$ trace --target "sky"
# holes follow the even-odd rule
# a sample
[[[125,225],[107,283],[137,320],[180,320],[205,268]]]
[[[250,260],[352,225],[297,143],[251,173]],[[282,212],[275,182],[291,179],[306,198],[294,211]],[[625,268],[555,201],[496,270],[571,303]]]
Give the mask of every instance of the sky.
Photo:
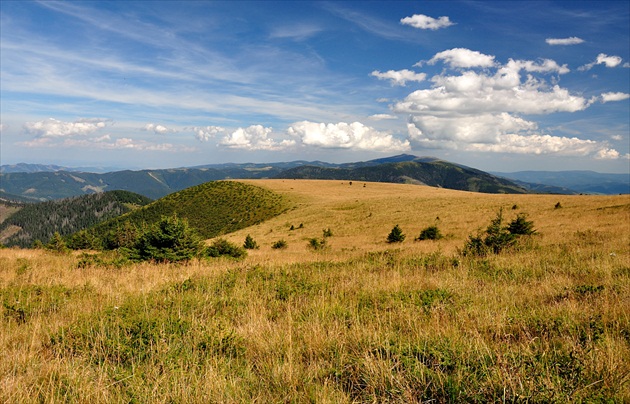
[[[260,163],[301,160],[337,163],[362,161],[406,153],[434,157],[488,171],[557,170],[586,170],[630,174],[630,1],[331,1],[327,2],[167,1],[1,1],[0,9],[0,164],[35,163],[75,167],[168,168],[221,163]]]

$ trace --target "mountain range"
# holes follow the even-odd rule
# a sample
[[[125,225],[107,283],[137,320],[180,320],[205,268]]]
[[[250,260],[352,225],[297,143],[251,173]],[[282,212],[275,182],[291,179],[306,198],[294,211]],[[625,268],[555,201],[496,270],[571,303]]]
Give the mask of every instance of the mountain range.
[[[629,176],[624,174],[602,174],[590,172],[542,172],[490,173],[431,157],[421,157],[403,154],[395,156],[367,161],[337,164],[315,161],[300,161],[269,163],[236,163],[212,164],[190,167],[150,170],[126,170],[101,173],[77,170],[58,166],[21,164],[0,166],[0,199],[25,202],[38,202],[113,190],[126,190],[156,199],[177,191],[206,182],[227,179],[289,178],[302,179],[327,179],[421,184],[459,190],[490,193],[556,193],[560,194],[599,193],[613,194],[627,193],[630,186]]]

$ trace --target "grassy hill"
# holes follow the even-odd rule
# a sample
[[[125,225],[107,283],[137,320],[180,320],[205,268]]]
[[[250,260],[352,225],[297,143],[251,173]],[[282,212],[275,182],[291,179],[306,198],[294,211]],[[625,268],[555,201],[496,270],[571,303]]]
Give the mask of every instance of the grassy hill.
[[[100,264],[86,265],[84,256],[55,254],[40,250],[0,249],[0,402],[133,402],[407,402],[630,402],[630,249],[630,202],[627,196],[501,194],[484,194],[404,184],[277,179],[242,183],[264,188],[290,202],[292,209],[258,224],[221,236],[240,245],[248,233],[261,245],[241,261],[222,259],[194,261],[186,265],[158,265],[146,262],[114,269]],[[470,235],[486,228],[501,207],[507,220],[525,212],[539,233],[499,255],[463,256],[459,251]],[[413,241],[427,225],[437,225],[446,237],[436,241]],[[396,223],[408,237],[402,243],[388,244],[385,238]],[[309,239],[322,236],[323,228],[333,232],[322,250],[310,248]],[[284,238],[286,249],[272,249],[271,244]]]
[[[142,208],[100,224],[90,231],[96,234],[104,234],[117,228],[124,227],[127,222],[137,227],[141,227],[155,223],[165,216],[177,215],[178,217],[187,219],[191,227],[195,229],[202,237],[209,238],[241,229],[262,222],[283,212],[288,209],[288,202],[279,195],[272,192],[268,189],[233,181],[214,181],[191,187],[168,195]]]
[[[491,175],[482,171],[439,160],[434,161],[406,161],[348,168],[334,168],[310,166],[295,167],[279,174],[276,178],[306,179],[326,179],[400,183],[420,184],[452,189],[488,193],[527,193],[525,189],[508,180]]]
[[[114,217],[130,211],[139,206],[147,205],[151,200],[141,195],[125,191],[111,191],[108,192],[46,202],[25,204],[19,209],[14,209],[0,224],[0,242],[7,246],[30,247],[36,239],[46,244],[56,231],[63,236],[68,235]]]

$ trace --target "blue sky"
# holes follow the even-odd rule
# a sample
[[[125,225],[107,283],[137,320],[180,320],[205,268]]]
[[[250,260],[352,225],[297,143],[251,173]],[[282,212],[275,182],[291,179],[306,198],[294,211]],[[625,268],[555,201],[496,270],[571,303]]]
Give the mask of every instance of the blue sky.
[[[228,162],[266,162],[300,160],[352,162],[404,153],[437,157],[489,171],[588,169],[603,172],[630,172],[630,1],[586,1],[484,2],[466,1],[312,2],[112,1],[108,2],[1,1],[0,98],[1,164],[22,162],[129,168],[164,168]]]

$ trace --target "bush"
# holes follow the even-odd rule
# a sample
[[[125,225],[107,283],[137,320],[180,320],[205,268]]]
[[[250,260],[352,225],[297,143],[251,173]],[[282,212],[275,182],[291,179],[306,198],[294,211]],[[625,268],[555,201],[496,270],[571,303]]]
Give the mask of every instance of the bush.
[[[323,230],[323,237],[325,238],[334,236],[330,228],[328,228]]]
[[[419,236],[416,240],[437,240],[442,238],[443,237],[439,229],[436,225],[432,225],[422,230]]]
[[[470,236],[462,251],[463,255],[484,256],[490,253],[497,254],[504,250],[513,246],[517,243],[519,237],[523,235],[531,235],[535,233],[533,226],[533,222],[526,220],[526,214],[522,213],[517,216],[508,226],[504,226],[503,209],[500,209],[496,216],[487,228],[485,232],[485,238],[482,233],[475,236]]]
[[[517,235],[531,235],[536,233],[536,230],[532,227],[534,226],[533,221],[526,220],[527,215],[524,213],[520,213],[508,226],[507,230],[512,234]]]
[[[272,246],[273,249],[284,249],[288,247],[287,242],[283,239],[282,239],[273,243]]]
[[[173,262],[186,261],[200,255],[203,250],[203,245],[200,238],[184,219],[180,219],[176,216],[164,217],[139,236],[133,247],[129,249],[129,255],[131,259],[140,261],[151,260],[159,262]]]
[[[310,239],[309,240],[309,247],[313,249],[314,250],[322,250],[327,247],[326,240],[325,238],[320,239],[316,238],[312,238]]]
[[[259,247],[256,241],[248,234],[245,239],[243,246],[243,248],[248,249],[258,249]]]
[[[50,241],[46,244],[45,248],[48,250],[53,251],[59,253],[67,253],[69,250],[66,244],[66,243],[62,237],[58,232],[55,232],[52,237]]]
[[[235,258],[240,258],[245,257],[247,253],[244,248],[239,247],[239,246],[224,239],[218,239],[213,242],[211,246],[207,247],[205,253],[208,257],[212,257],[214,258],[222,256],[229,256]]]
[[[403,242],[406,236],[403,233],[401,229],[397,223],[389,234],[387,238],[387,242],[390,243]]]

